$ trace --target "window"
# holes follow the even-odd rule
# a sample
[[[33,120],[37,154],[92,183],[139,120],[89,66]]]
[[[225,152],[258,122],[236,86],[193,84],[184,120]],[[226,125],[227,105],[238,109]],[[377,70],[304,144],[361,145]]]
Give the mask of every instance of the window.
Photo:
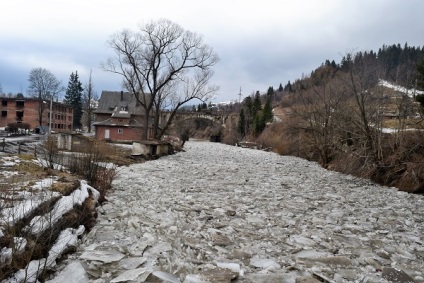
[[[7,106],[8,105],[8,101],[6,100],[2,100],[2,106]]]
[[[25,106],[24,105],[25,101],[19,100],[16,101],[16,106],[17,108],[21,108]]]
[[[1,117],[7,117],[7,111],[1,111]]]
[[[118,119],[118,122],[123,122],[123,119]]]
[[[119,128],[118,130],[118,134],[123,134],[123,129]]]
[[[16,119],[18,123],[23,121],[22,120],[22,119],[24,115],[24,112],[22,111],[16,111]]]

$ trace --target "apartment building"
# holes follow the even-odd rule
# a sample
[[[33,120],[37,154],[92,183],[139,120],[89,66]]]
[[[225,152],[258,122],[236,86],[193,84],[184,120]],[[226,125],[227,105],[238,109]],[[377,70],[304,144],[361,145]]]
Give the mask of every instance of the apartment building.
[[[21,124],[27,124],[31,130],[39,129],[47,131],[51,124],[51,131],[71,131],[73,127],[73,108],[69,105],[58,102],[47,100],[42,100],[31,98],[18,98],[0,97],[1,104],[0,105],[0,127],[7,127],[8,124],[16,123]]]

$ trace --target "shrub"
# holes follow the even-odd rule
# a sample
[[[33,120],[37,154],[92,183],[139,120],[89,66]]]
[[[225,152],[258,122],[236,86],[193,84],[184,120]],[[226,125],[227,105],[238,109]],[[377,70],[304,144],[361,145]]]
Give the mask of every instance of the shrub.
[[[108,160],[108,155],[113,155],[114,147],[102,141],[94,141],[84,148],[84,151],[73,155],[70,164],[70,171],[83,177],[88,181],[88,183],[98,190],[101,194],[99,202],[102,202],[105,198],[106,192],[111,188],[113,179],[116,177],[116,170],[115,165],[106,169],[102,163]]]
[[[256,142],[260,144],[266,148],[270,148],[277,153],[282,155],[292,153],[294,153],[289,150],[292,146],[291,141],[287,135],[285,125],[281,123],[275,123],[268,125],[265,129],[257,139]]]

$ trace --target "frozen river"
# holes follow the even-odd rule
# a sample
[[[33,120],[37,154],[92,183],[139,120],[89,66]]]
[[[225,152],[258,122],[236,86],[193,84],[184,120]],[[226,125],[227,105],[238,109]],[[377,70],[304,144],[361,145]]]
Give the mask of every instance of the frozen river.
[[[304,160],[251,149],[246,149],[208,142],[187,142],[184,152],[143,163],[120,168],[107,202],[99,210],[98,224],[83,240],[77,251],[61,264],[62,274],[58,274],[54,282],[79,279],[83,282],[299,282],[419,282],[424,282],[424,197],[400,192],[393,188],[382,187],[362,179],[325,170],[318,165]]]

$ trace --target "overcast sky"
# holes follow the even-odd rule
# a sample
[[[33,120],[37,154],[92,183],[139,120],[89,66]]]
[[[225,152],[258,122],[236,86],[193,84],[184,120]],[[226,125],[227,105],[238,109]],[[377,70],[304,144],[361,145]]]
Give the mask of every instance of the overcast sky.
[[[50,70],[66,87],[71,73],[78,71],[81,82],[86,83],[91,69],[96,92],[100,94],[102,90],[121,90],[121,76],[101,71],[100,64],[113,54],[105,43],[112,34],[127,28],[135,31],[140,24],[163,18],[173,21],[185,29],[202,35],[206,44],[210,45],[220,57],[220,61],[214,69],[213,83],[220,86],[220,90],[214,101],[238,100],[240,89],[243,97],[256,91],[265,92],[269,86],[278,87],[280,83],[285,84],[308,74],[327,59],[339,62],[345,53],[369,50],[377,51],[382,45],[405,44],[422,47],[424,43],[424,25],[422,21],[424,1],[420,0],[220,0],[209,1],[195,0],[71,0],[0,0],[0,82],[5,93],[27,93],[29,73],[31,69],[40,67]]]

